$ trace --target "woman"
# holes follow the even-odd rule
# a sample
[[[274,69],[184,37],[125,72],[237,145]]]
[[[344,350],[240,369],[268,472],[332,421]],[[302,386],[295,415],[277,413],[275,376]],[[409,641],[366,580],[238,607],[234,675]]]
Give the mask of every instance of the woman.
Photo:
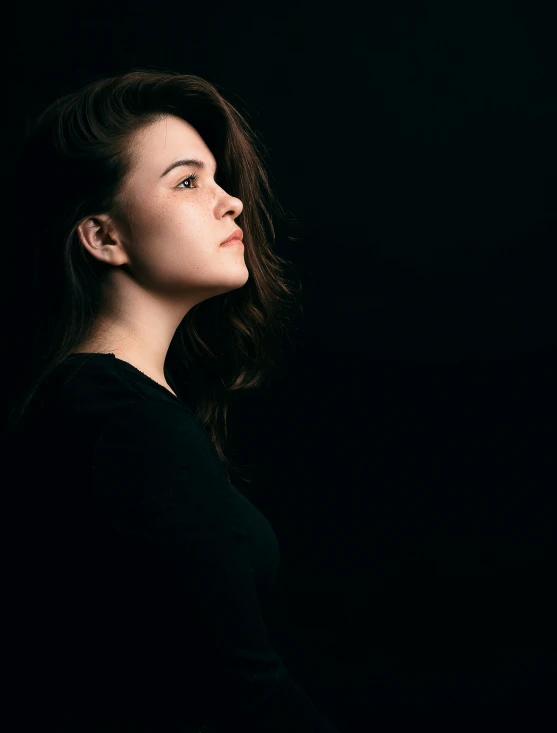
[[[45,183],[32,205],[31,221],[19,265],[22,282],[33,281],[27,302],[28,324],[19,329],[17,385],[10,421],[14,461],[22,493],[21,527],[24,576],[20,589],[23,649],[19,648],[19,678],[33,704],[25,708],[43,726],[59,731],[334,731],[289,674],[269,641],[266,621],[270,596],[279,566],[279,546],[268,520],[232,485],[223,448],[229,392],[257,386],[279,355],[290,288],[283,271],[284,262],[272,250],[272,209],[281,212],[272,195],[253,133],[240,113],[205,79],[173,72],[138,70],[97,81],[52,103],[29,128],[21,169],[26,177],[37,174]]]

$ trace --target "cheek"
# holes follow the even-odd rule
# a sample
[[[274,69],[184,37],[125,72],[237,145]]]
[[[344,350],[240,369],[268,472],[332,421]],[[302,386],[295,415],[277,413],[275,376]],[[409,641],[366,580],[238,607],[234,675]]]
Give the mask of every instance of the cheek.
[[[174,283],[178,288],[192,281],[204,281],[213,271],[218,262],[218,243],[210,241],[214,236],[214,227],[201,206],[190,206],[165,200],[159,201],[154,205],[152,201],[137,202],[137,214],[135,218],[129,250],[134,262],[134,272],[138,280],[155,288],[163,286],[167,288]]]
[[[140,259],[160,271],[166,271],[173,266],[183,270],[185,265],[191,269],[208,267],[218,249],[218,236],[214,218],[214,200],[198,195],[193,199],[195,192],[191,192],[191,200],[188,200],[189,191],[182,192],[166,191],[157,195],[152,193],[136,196],[130,204],[133,208],[134,218],[130,248],[135,254],[136,259]]]
[[[132,246],[141,257],[158,256],[172,246],[173,241],[184,235],[187,229],[186,213],[166,200],[145,197],[136,201],[135,214],[132,231]]]

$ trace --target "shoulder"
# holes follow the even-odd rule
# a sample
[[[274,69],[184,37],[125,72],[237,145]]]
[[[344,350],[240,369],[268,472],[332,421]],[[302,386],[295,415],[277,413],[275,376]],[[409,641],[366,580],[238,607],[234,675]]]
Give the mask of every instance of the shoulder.
[[[143,398],[115,410],[102,426],[99,444],[106,444],[108,440],[112,446],[117,446],[119,451],[131,450],[135,453],[143,449],[148,454],[170,451],[177,445],[181,445],[185,442],[193,446],[210,442],[209,436],[193,412],[184,404],[166,401],[161,399]]]
[[[103,425],[94,450],[93,469],[99,475],[114,481],[137,482],[143,484],[158,483],[178,475],[212,477],[220,480],[226,476],[215,448],[208,434],[192,411],[183,403],[146,398],[120,409]]]

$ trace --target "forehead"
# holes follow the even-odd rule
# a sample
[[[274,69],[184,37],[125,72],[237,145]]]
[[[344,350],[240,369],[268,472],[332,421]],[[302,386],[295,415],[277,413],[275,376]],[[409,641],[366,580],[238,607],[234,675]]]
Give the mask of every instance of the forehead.
[[[214,157],[201,136],[191,124],[180,118],[172,115],[165,115],[133,134],[131,139],[132,153],[132,172],[141,169],[142,173],[156,175],[160,177],[166,168],[174,161],[181,158],[198,158],[206,162],[210,171],[216,166]]]

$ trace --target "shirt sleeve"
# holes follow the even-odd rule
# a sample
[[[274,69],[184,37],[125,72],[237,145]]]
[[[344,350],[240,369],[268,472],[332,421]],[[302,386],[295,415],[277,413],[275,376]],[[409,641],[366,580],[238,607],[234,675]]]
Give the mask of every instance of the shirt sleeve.
[[[180,407],[164,403],[155,409],[146,404],[139,407],[133,419],[121,424],[116,421],[105,431],[95,450],[95,471],[97,490],[118,499],[123,511],[116,512],[122,527],[157,548],[157,556],[165,566],[158,575],[172,586],[173,611],[168,622],[175,627],[166,631],[173,640],[173,695],[179,699],[181,689],[186,690],[194,673],[200,696],[206,696],[206,708],[217,730],[267,731],[271,733],[338,733],[337,729],[323,717],[309,697],[290,675],[270,641],[254,580],[247,543],[248,527],[242,519],[241,505],[233,493],[208,436]],[[188,623],[180,623],[181,610]],[[194,646],[200,653],[192,657],[191,651]],[[196,670],[191,669],[192,659],[196,660]]]

